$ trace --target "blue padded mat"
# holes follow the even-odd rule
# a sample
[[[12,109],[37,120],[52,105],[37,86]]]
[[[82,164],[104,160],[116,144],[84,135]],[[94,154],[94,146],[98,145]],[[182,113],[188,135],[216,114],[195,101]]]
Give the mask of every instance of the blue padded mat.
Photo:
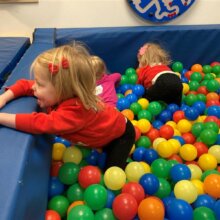
[[[1,150],[0,159],[0,171],[1,175],[0,182],[0,219],[5,220],[45,220],[45,212],[47,205],[47,196],[48,188],[52,141],[51,136],[37,135],[32,135],[4,127],[0,127]],[[30,78],[29,69],[32,62],[37,55],[46,50],[54,47],[54,29],[42,30],[34,36],[34,42],[28,49],[18,64],[9,77],[4,86],[10,85],[20,78]],[[35,98],[31,97],[22,97],[7,104],[4,108],[0,110],[2,112],[15,113],[24,112],[32,112],[37,110],[37,104]],[[2,88],[1,93],[3,92],[4,88]]]
[[[30,45],[30,39],[26,37],[0,37],[0,89],[8,74],[10,74],[27,49]]]
[[[105,61],[108,67],[111,72],[119,72],[123,74],[127,67],[137,67],[137,52],[141,45],[142,45],[146,42],[151,41],[159,43],[168,51],[169,51],[171,56],[174,61],[181,61],[186,69],[190,68],[192,64],[199,63],[204,65],[216,60],[220,61],[219,43],[220,35],[220,25],[184,25],[182,26],[150,26],[128,27],[117,27],[95,28],[69,28],[57,29],[56,34],[56,44],[60,45],[68,43],[74,40],[81,41],[87,44],[90,49],[91,53],[101,56]]]

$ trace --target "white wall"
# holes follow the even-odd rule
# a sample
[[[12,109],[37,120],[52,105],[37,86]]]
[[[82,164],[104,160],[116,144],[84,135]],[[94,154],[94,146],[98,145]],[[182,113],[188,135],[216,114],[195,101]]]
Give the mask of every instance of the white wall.
[[[66,28],[81,27],[98,27],[121,26],[157,25],[158,25],[142,19],[135,14],[128,4],[126,0],[39,0],[39,3],[34,3],[0,4],[0,36],[26,36],[31,37],[35,27],[55,27],[57,28],[62,27]],[[178,18],[175,19],[168,23],[162,25],[177,25],[200,24],[220,24],[220,17],[219,12],[220,4],[220,0],[197,0],[190,9]]]

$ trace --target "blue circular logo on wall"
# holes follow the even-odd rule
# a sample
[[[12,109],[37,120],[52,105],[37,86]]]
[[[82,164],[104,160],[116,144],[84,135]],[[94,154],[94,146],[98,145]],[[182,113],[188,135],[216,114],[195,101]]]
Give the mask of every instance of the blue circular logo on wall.
[[[140,16],[144,19],[153,22],[161,23],[163,22],[167,22],[174,19],[179,16],[183,14],[185,11],[189,9],[191,5],[196,1],[194,0],[128,0],[128,2],[133,10]]]

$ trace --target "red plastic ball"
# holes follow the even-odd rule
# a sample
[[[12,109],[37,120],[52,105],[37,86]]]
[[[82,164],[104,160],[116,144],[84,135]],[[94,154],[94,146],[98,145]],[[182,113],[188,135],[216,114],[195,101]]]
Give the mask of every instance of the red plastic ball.
[[[197,90],[198,93],[206,95],[208,94],[208,90],[207,90],[206,86],[200,86]]]
[[[127,193],[132,195],[136,200],[138,204],[145,198],[145,193],[143,187],[138,183],[134,182],[131,182],[127,183],[124,185],[122,189],[122,193]]]
[[[86,188],[91,185],[94,184],[99,184],[101,180],[101,172],[99,168],[95,166],[89,165],[82,168],[81,169],[78,176],[78,181],[80,185],[82,188]]]
[[[122,193],[115,197],[115,198],[112,205],[112,209],[114,214],[117,219],[124,220],[129,220],[133,219],[136,215],[137,214],[138,206],[136,199],[131,195],[127,193]]]
[[[190,132],[185,132],[187,133],[182,134],[182,138],[183,138],[186,144],[193,144],[196,140],[195,136]]]
[[[169,126],[171,125],[166,124],[164,125],[162,125],[159,130],[159,132],[160,136],[168,140],[168,139],[172,138],[174,134],[174,130],[173,127]]]
[[[153,127],[151,127],[151,129],[145,134],[151,141],[152,143],[156,138],[160,137],[160,135],[159,130]]]
[[[53,177],[57,177],[59,172],[60,167],[64,164],[63,163],[62,161],[52,161],[52,162],[50,170],[50,175]]]
[[[183,163],[183,161],[181,157],[177,154],[174,154],[167,159],[169,160],[175,160],[180,163]]]
[[[45,216],[45,220],[61,220],[61,218],[59,214],[57,214],[59,213],[53,210],[47,210]]]
[[[220,128],[220,118],[219,120],[217,116],[207,116],[204,121],[205,122],[215,122]]]
[[[185,114],[184,111],[180,110],[179,110],[175,112],[174,111],[173,117],[173,121],[177,123],[178,121],[185,118]]]
[[[202,154],[207,153],[208,153],[208,146],[202,142],[195,142],[193,145],[196,147],[197,151],[197,158],[199,158]]]
[[[136,141],[140,138],[141,134],[141,133],[140,129],[136,126],[134,126],[135,132],[135,141]]]

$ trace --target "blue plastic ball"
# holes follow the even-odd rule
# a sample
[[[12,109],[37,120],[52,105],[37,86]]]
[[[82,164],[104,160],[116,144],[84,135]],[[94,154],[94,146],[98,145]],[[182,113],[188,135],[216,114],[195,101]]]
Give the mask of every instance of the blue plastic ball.
[[[204,102],[200,101],[195,101],[197,102],[193,103],[192,107],[196,108],[199,112],[200,115],[204,114],[204,112],[206,108],[206,106]]]
[[[177,164],[173,166],[170,170],[170,176],[173,182],[175,182],[175,183],[181,180],[189,180],[191,177],[191,172],[188,166],[184,164]]]
[[[49,197],[50,198],[54,196],[62,194],[64,191],[64,184],[60,182],[59,178],[57,177],[51,177],[49,183],[48,195]]]
[[[185,141],[182,136],[174,136],[171,138],[175,139],[179,141],[181,145],[184,145],[185,143]]]
[[[170,104],[167,106],[167,110],[169,110],[172,114],[180,109],[180,107],[176,104]]]
[[[155,120],[152,122],[152,126],[157,129],[161,129],[160,128],[164,123],[162,121],[158,120]]]
[[[215,116],[219,118],[220,118],[220,106],[213,105],[213,106],[208,107],[207,111],[207,115],[210,116]]]
[[[138,147],[134,150],[134,151],[132,156],[134,161],[143,161],[143,158],[147,150],[145,147],[140,147],[142,146]]]
[[[163,122],[163,123],[167,123],[165,122],[172,120],[172,112],[170,110],[166,109],[162,111],[157,117],[157,119]]]
[[[125,97],[129,102],[130,104],[136,102],[137,102],[138,98],[136,94],[131,93],[131,94],[126,95]]]
[[[199,194],[195,202],[192,204],[194,208],[197,208],[203,206],[209,208],[213,210],[214,208],[215,203],[215,199],[209,195],[207,194],[201,194],[200,196]]]
[[[194,107],[190,107],[188,108],[183,112],[185,112],[185,116],[188,120],[192,120],[192,121],[197,119],[199,115],[199,111]]]
[[[159,156],[156,150],[152,148],[149,148],[148,150],[147,148],[143,157],[143,159],[146,163],[150,164],[155,160],[159,158]]]
[[[152,195],[157,192],[157,191],[159,188],[159,180],[157,176],[153,174],[149,173],[145,173],[147,174],[142,175],[139,181],[139,182],[144,189],[145,193],[145,194]]]
[[[130,105],[130,104],[129,100],[124,97],[125,98],[122,98],[118,99],[118,100],[116,104],[117,109],[120,111],[124,110],[125,109],[129,109]]]
[[[134,85],[132,89],[132,92],[138,96],[139,97],[143,96],[145,92],[145,88],[141,85],[139,84],[135,85]]]

